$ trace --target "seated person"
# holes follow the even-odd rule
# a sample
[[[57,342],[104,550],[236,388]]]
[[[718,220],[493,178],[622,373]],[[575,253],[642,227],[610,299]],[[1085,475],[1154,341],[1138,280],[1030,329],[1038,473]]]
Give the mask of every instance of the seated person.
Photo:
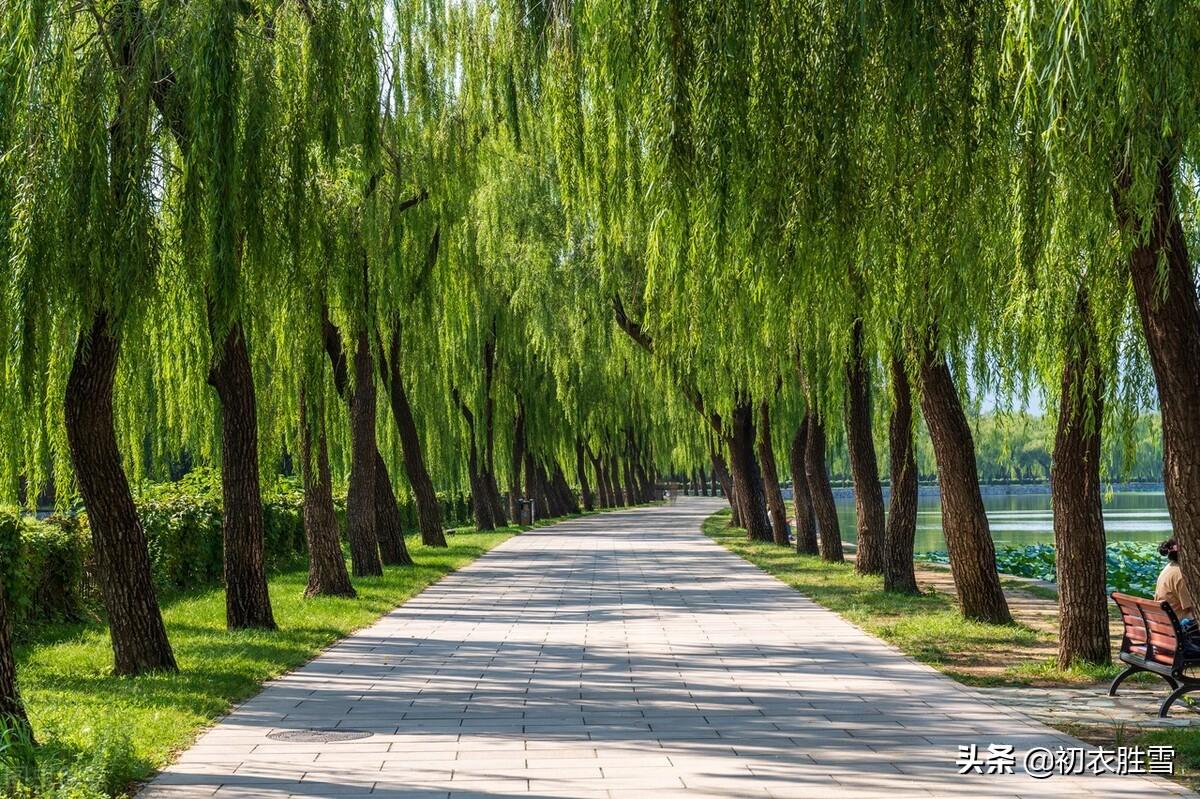
[[[1178,563],[1179,550],[1176,538],[1172,538],[1159,545],[1159,553],[1169,560],[1158,576],[1154,599],[1160,602],[1165,601],[1170,604],[1181,624],[1186,620],[1196,620],[1196,606]]]
[[[1179,551],[1177,541],[1173,537],[1160,545],[1159,553],[1169,559],[1158,578],[1155,593],[1155,600],[1168,602],[1174,611],[1179,622],[1184,637],[1182,643],[1185,656],[1190,659],[1200,659],[1200,628],[1197,624],[1196,615],[1196,606],[1178,563]]]

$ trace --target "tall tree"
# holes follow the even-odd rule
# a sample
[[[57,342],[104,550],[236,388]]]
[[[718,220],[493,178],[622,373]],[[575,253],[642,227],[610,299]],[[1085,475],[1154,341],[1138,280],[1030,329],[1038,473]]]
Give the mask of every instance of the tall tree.
[[[766,497],[770,513],[770,519],[774,543],[781,546],[786,546],[790,544],[786,519],[787,515],[779,483],[771,438],[769,403],[764,399],[759,406],[758,450],[759,460],[761,464]]]
[[[354,597],[356,592],[351,583],[342,552],[338,525],[332,492],[332,484],[323,407],[312,408],[314,420],[309,418],[309,404],[302,388],[300,403],[301,468],[304,488],[303,512],[305,533],[309,559],[308,581],[304,596],[337,596]],[[315,434],[310,428],[315,425]]]
[[[920,405],[930,433],[937,460],[942,509],[942,524],[959,605],[967,618],[1001,624],[1013,621],[999,580],[995,559],[995,550],[979,486],[973,439],[955,384],[944,355],[928,344],[922,355]]]
[[[7,297],[16,298],[0,316],[13,341],[0,358],[0,369],[18,390],[5,392],[6,440],[26,453],[22,464],[7,458],[5,486],[15,485],[14,467],[32,486],[44,480],[48,452],[65,450],[71,464],[56,464],[58,486],[76,485],[89,513],[93,545],[118,675],[177,668],[153,589],[146,540],[131,494],[113,414],[121,350],[140,337],[160,261],[154,226],[152,179],[156,146],[155,107],[165,107],[165,81],[156,38],[168,9],[159,8],[149,16],[139,3],[125,0],[101,18],[82,8],[6,6],[0,10],[0,24],[7,46],[0,58],[0,148],[11,156],[0,160],[0,263]],[[67,447],[49,447],[45,419],[54,418],[60,406]],[[54,100],[43,89],[55,86]]]
[[[893,404],[889,425],[890,475],[890,496],[883,549],[884,590],[902,593],[915,593],[919,591],[915,576],[913,559],[918,497],[918,477],[913,442],[913,409],[910,383],[904,362],[897,355],[893,355],[890,366]]]
[[[855,571],[862,574],[878,574],[883,572],[883,548],[885,529],[884,505],[872,432],[872,419],[870,393],[871,378],[864,350],[864,337],[862,319],[856,319],[853,328],[850,357],[846,369],[846,426],[851,469],[854,481],[857,529],[855,559]]]
[[[1081,290],[1070,329],[1077,335],[1068,335],[1068,347],[1063,368],[1061,396],[1051,481],[1060,623],[1058,661],[1060,668],[1069,668],[1075,660],[1103,664],[1111,661],[1107,605],[1107,564],[1100,481],[1101,435],[1103,380],[1099,359],[1091,341],[1094,336],[1086,294]]]
[[[795,545],[798,553],[813,555],[819,554],[816,516],[814,515],[813,504],[806,472],[806,456],[809,432],[810,416],[806,413],[802,423],[798,426],[791,443],[789,463],[793,486],[793,501],[796,531],[795,536]]]

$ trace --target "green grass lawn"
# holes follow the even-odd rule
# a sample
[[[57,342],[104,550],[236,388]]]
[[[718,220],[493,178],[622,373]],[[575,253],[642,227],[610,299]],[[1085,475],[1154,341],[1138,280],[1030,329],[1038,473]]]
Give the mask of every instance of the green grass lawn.
[[[262,683],[306,662],[334,641],[370,623],[447,574],[465,565],[518,531],[515,527],[491,533],[461,531],[449,537],[448,549],[428,548],[412,537],[407,542],[417,566],[386,568],[383,577],[354,579],[357,599],[303,598],[307,572],[299,569],[270,578],[270,592],[278,632],[226,631],[223,589],[217,587],[163,601],[163,615],[180,669],[178,673],[125,678],[111,676],[112,657],[107,629],[97,623],[50,628],[17,649],[19,685],[39,743],[40,771],[62,773],[50,783],[86,778],[76,794],[62,787],[62,796],[94,796],[98,784],[103,791],[118,792],[169,763],[174,753],[188,745],[205,726],[236,703],[255,694]],[[0,740],[0,794],[5,792],[3,744]],[[45,786],[29,795],[47,795],[55,793]]]

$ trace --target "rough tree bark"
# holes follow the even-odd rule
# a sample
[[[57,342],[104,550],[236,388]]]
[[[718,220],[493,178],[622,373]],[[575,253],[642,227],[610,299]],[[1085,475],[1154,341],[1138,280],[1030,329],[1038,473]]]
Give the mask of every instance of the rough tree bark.
[[[735,407],[729,420],[730,426],[727,436],[727,443],[730,453],[730,469],[733,480],[733,488],[739,507],[742,525],[746,529],[748,539],[752,541],[774,541],[768,517],[763,482],[756,454],[756,441],[753,404],[744,398]]]
[[[351,429],[351,468],[347,498],[347,532],[350,546],[353,575],[357,577],[380,576],[383,572],[379,549],[376,519],[376,484],[375,471],[378,453],[376,439],[376,393],[374,381],[374,367],[368,335],[365,328],[356,337],[353,361],[355,383],[349,397]]]
[[[384,565],[415,565],[408,550],[404,537],[403,522],[385,462],[376,447],[375,481],[376,485],[374,494],[376,518],[376,528],[381,559]]]
[[[1164,489],[1175,536],[1180,544],[1179,564],[1194,595],[1200,587],[1200,381],[1195,372],[1200,359],[1200,306],[1185,233],[1174,197],[1174,182],[1179,165],[1175,158],[1165,158],[1159,163],[1157,195],[1153,216],[1146,224],[1139,221],[1124,200],[1131,180],[1128,164],[1118,171],[1113,197],[1119,227],[1135,237],[1136,243],[1129,256],[1129,265],[1137,306],[1156,382],[1163,431]]]
[[[1012,619],[1000,583],[996,566],[994,546],[979,487],[973,440],[954,382],[944,356],[927,341],[921,367],[922,389],[920,398],[921,408],[929,430],[937,463],[942,507],[942,523],[959,604],[964,616],[971,619],[1000,624],[1010,623]]]
[[[333,498],[324,414],[318,411],[319,421],[315,442],[309,427],[306,394],[301,389],[300,402],[300,437],[304,493],[303,504],[304,527],[309,555],[308,581],[304,596],[333,596],[354,597],[356,592],[351,583],[342,552]]]
[[[401,517],[392,486],[388,468],[375,444],[375,511],[376,533],[382,562],[387,565],[412,565],[413,561],[407,550]],[[330,320],[328,307],[322,306],[322,321],[324,345],[331,364],[335,388],[339,396],[349,401],[348,392],[349,382],[348,369],[340,330]],[[387,379],[384,362],[381,357],[379,365],[381,379]]]
[[[576,447],[576,468],[580,483],[580,488],[583,506],[584,511],[593,511],[595,508],[595,500],[587,474],[585,457],[584,444],[582,440],[577,440]]]
[[[807,413],[792,439],[789,462],[793,485],[793,501],[795,520],[795,545],[797,553],[813,555],[819,554],[817,528],[807,476],[805,460],[809,431],[809,416]]]
[[[222,440],[221,465],[223,505],[222,531],[223,535],[227,626],[231,629],[251,628],[276,629],[267,587],[264,556],[264,524],[259,472],[256,397],[251,366],[242,325],[236,321],[225,334],[218,360],[209,371],[208,382],[216,391],[220,403]]]
[[[107,313],[100,311],[94,317],[90,328],[80,332],[65,392],[65,424],[73,467],[87,512],[114,654],[114,672],[122,676],[161,670],[176,671],[176,662],[165,631],[152,580],[147,542],[122,465],[116,438],[113,408],[113,388],[119,353],[119,341],[109,333]]]
[[[885,532],[884,505],[873,438],[870,390],[870,377],[863,350],[863,325],[861,319],[856,319],[853,327],[850,359],[846,367],[847,405],[847,431],[848,449],[855,492],[857,538],[856,542],[855,571],[862,574],[877,574],[882,572],[882,549]]]
[[[386,387],[388,391],[393,416],[401,442],[403,459],[417,510],[419,528],[423,545],[441,548],[447,545],[441,523],[440,508],[434,487],[424,460],[421,442],[404,385],[400,361],[401,349],[399,323],[393,325],[393,330],[388,358]]]
[[[805,471],[819,534],[818,545],[822,559],[831,562],[844,562],[844,555],[836,506],[826,466],[826,436],[824,423],[819,415],[814,412],[808,417],[808,436],[805,454]]]
[[[1103,390],[1101,365],[1092,348],[1093,335],[1086,294],[1080,291],[1071,329],[1082,332],[1074,346],[1069,343],[1063,369],[1061,403],[1054,448],[1051,484],[1060,621],[1058,660],[1060,668],[1069,668],[1074,661],[1108,664],[1111,660],[1106,588],[1106,546],[1102,515],[1100,466]]]
[[[758,447],[759,460],[761,464],[765,495],[770,515],[770,521],[774,543],[781,546],[789,546],[786,508],[780,488],[773,448],[771,441],[769,403],[763,399],[759,408]]]
[[[891,491],[885,530],[883,561],[884,587],[886,591],[914,594],[918,592],[914,569],[913,554],[917,514],[918,478],[913,445],[912,416],[913,412],[911,390],[904,364],[898,356],[893,356],[891,364],[894,404],[889,424]]]

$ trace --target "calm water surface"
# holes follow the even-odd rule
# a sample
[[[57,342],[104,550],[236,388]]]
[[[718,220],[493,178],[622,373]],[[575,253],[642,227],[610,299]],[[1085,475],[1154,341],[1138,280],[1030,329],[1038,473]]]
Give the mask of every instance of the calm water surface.
[[[1016,494],[983,496],[993,538],[999,546],[1012,545],[1020,546],[1037,543],[1053,543],[1052,517],[1049,493],[1041,494]],[[1104,520],[1108,542],[1127,540],[1160,541],[1171,536],[1171,525],[1162,491],[1138,491],[1134,492],[1116,492],[1105,499]],[[915,551],[945,551],[945,545],[941,529],[940,499],[932,496],[919,499]],[[855,513],[853,499],[838,499],[842,537],[853,542],[855,536]]]

